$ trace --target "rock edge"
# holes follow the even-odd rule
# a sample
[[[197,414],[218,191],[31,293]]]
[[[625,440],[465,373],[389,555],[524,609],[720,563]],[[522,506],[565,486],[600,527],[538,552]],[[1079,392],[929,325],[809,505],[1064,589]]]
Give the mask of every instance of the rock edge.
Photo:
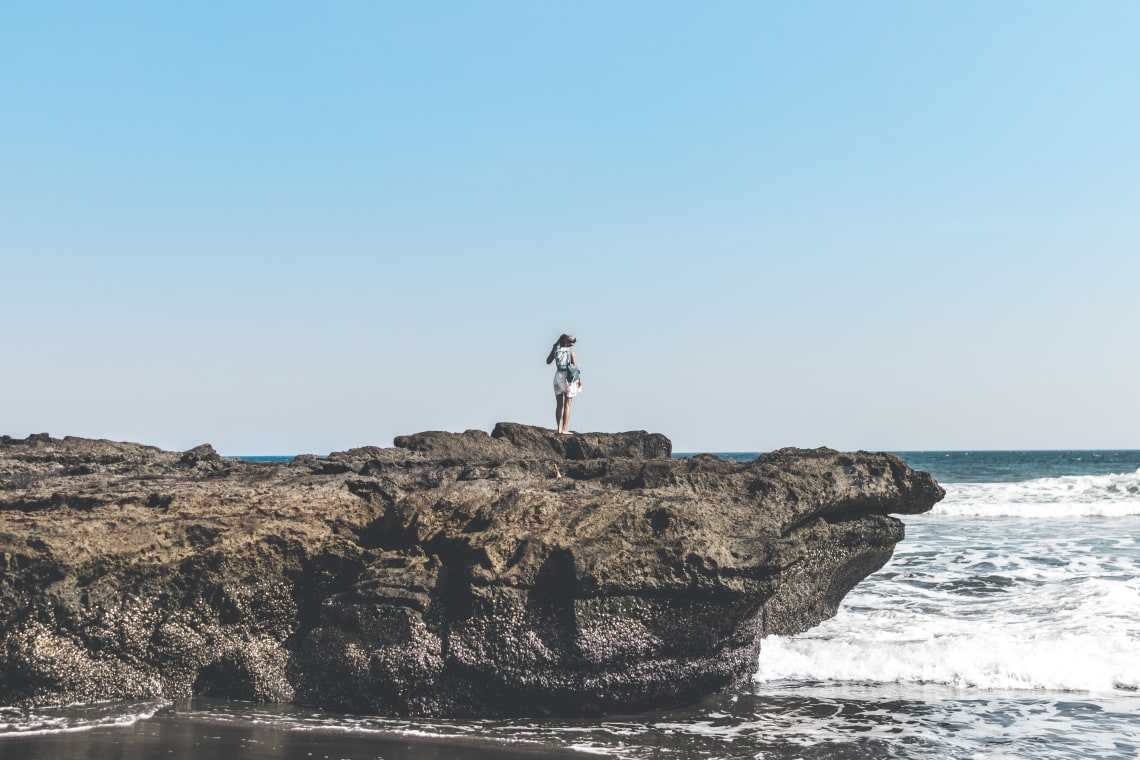
[[[38,705],[199,695],[300,703],[377,714],[469,716],[576,715],[634,711],[687,703],[751,678],[763,635],[801,632],[834,614],[845,593],[887,561],[905,529],[891,515],[928,511],[944,494],[935,481],[891,454],[783,449],[741,464],[706,455],[672,460],[668,438],[644,432],[560,436],[540,428],[502,422],[491,432],[428,432],[398,437],[391,448],[368,447],[281,463],[251,463],[220,457],[208,444],[178,453],[136,444],[36,435],[22,440],[0,437],[0,704]]]

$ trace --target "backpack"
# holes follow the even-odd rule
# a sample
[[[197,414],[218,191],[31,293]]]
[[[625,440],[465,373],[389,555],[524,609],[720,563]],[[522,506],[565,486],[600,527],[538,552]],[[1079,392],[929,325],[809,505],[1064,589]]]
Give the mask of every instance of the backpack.
[[[571,352],[569,348],[559,348],[556,352],[556,366],[561,371],[565,371],[567,375],[568,384],[572,384],[578,381],[580,377],[580,371],[578,367],[571,363]]]

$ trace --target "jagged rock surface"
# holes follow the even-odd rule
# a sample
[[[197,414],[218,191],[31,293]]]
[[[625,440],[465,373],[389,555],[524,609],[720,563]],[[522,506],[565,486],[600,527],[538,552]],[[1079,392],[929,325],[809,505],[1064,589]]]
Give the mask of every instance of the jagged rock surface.
[[[481,716],[623,712],[687,702],[750,678],[764,634],[800,632],[833,615],[845,593],[888,560],[904,526],[889,514],[927,511],[944,493],[928,474],[912,471],[896,455],[784,449],[741,464],[706,455],[672,460],[668,438],[643,432],[559,436],[539,428],[502,423],[491,434],[430,432],[397,438],[395,448],[369,447],[282,463],[252,463],[222,458],[208,444],[178,454],[135,444],[35,435],[23,440],[0,437],[0,704],[48,704],[199,695],[302,703],[383,714]]]

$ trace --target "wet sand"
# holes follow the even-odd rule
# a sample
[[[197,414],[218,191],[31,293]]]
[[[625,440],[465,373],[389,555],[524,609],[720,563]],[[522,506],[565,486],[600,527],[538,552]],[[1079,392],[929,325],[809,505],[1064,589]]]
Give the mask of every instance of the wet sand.
[[[289,730],[248,724],[228,725],[191,720],[174,714],[161,714],[131,725],[41,735],[0,737],[0,760],[268,760],[491,760],[495,758],[557,758],[582,757],[578,752],[526,743],[511,744],[465,739],[445,739],[385,736],[372,733],[329,730]]]

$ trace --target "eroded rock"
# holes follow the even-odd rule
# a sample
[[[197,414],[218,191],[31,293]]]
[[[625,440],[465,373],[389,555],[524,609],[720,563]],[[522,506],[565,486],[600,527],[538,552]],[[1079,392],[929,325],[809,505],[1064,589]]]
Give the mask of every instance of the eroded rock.
[[[683,703],[746,681],[754,671],[763,634],[800,632],[833,615],[845,593],[888,560],[904,526],[890,515],[927,511],[944,493],[928,474],[915,472],[895,455],[784,449],[741,464],[706,455],[673,460],[667,437],[641,432],[560,436],[543,429],[502,422],[491,434],[430,432],[398,437],[394,448],[369,447],[282,463],[250,463],[219,457],[208,444],[176,453],[133,444],[38,435],[22,440],[0,437],[0,704],[41,704],[202,695],[308,704],[385,714],[488,716],[624,712]]]

